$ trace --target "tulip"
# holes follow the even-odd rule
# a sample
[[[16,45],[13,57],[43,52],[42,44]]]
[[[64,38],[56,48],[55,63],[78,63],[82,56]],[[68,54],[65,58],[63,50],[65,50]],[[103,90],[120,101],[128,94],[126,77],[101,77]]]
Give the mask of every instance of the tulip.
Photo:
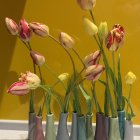
[[[31,30],[28,23],[27,23],[25,19],[21,19],[19,25],[19,35],[21,39],[22,40],[26,42],[28,42],[30,40],[32,32],[31,34]]]
[[[31,50],[30,53],[30,55],[34,63],[35,64],[39,66],[43,65],[45,62],[45,57],[39,53]]]
[[[15,95],[20,95],[18,96],[23,95],[24,95],[30,92],[30,90],[27,83],[25,82],[23,82],[19,81],[14,83],[9,87],[7,92],[12,94]]]
[[[27,83],[30,90],[31,89],[32,90],[38,88],[40,85],[41,81],[39,77],[35,74],[28,71],[25,73],[21,73],[19,80],[19,81]]]
[[[94,6],[95,8],[96,0],[77,0],[78,3],[83,10],[92,10],[93,8]]]
[[[29,24],[30,27],[36,35],[43,37],[45,37],[49,35],[49,30],[48,26],[47,26],[44,24],[36,22],[33,22]]]
[[[97,52],[92,53],[85,57],[84,62],[85,66],[88,67],[92,65],[94,65],[98,64],[98,62],[100,58],[101,54],[99,50],[95,51]]]
[[[75,42],[74,41],[74,40],[71,36],[66,33],[62,32],[60,32],[59,39],[60,43],[65,47],[68,48],[72,48],[73,47]]]
[[[88,34],[92,36],[97,34],[98,30],[98,27],[92,22],[87,18],[84,18],[83,22],[84,20],[84,23],[85,29]]]
[[[106,40],[106,44],[107,48],[111,51],[116,51],[122,46],[124,39],[124,31],[123,27],[118,24],[116,24],[112,27],[114,28],[108,33]]]
[[[107,22],[101,22],[98,29],[98,33],[100,38],[100,40],[101,38],[103,41],[104,37],[105,39],[108,33],[108,31]]]
[[[86,69],[85,74],[85,78],[88,80],[93,81],[97,81],[101,75],[105,68],[103,67],[105,66],[99,65],[93,65],[91,66],[90,66]]]
[[[7,17],[5,19],[6,26],[10,34],[14,35],[18,35],[18,26],[15,21]]]
[[[59,75],[58,78],[59,80],[63,82],[64,81],[68,79],[69,78],[69,74],[67,73],[63,73]]]
[[[130,72],[129,71],[125,77],[125,80],[126,84],[131,85],[136,81],[136,75],[134,73]]]

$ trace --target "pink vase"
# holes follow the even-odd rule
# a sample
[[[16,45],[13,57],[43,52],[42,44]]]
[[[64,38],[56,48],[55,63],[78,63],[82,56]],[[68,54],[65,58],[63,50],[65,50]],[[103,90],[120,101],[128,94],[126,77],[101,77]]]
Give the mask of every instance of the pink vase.
[[[38,116],[36,116],[36,122],[35,135],[34,140],[45,140],[44,133],[43,135],[42,121],[42,117]]]

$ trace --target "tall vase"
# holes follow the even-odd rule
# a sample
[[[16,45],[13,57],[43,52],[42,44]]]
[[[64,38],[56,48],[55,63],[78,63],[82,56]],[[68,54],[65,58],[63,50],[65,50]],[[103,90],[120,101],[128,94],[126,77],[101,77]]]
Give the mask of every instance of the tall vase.
[[[34,140],[35,129],[36,125],[36,114],[34,113],[29,113],[29,117],[28,128],[28,139],[30,140]]]
[[[82,116],[78,116],[78,140],[86,140],[86,128],[85,121],[85,117],[83,114]]]
[[[42,121],[42,117],[38,116],[36,116],[36,122],[35,135],[34,140],[45,140],[44,133],[43,135]]]
[[[109,118],[108,116],[105,116],[105,127],[107,140],[108,140],[109,132],[109,121],[110,123]]]
[[[70,140],[68,131],[67,126],[67,121],[68,113],[61,113],[60,115],[58,129],[57,133],[56,140]]]
[[[106,131],[105,118],[104,114],[98,113],[96,115],[96,123],[95,136],[95,140],[108,140],[108,136]]]
[[[125,111],[118,111],[119,127],[121,139],[122,140],[124,140],[124,136],[125,126]]]
[[[133,125],[132,121],[130,121],[126,120],[125,123],[125,129],[124,140],[134,140],[133,129]]]
[[[54,122],[54,114],[47,114],[46,117],[46,127],[45,136],[45,140],[56,140],[56,134]]]
[[[110,122],[109,133],[109,140],[121,140],[119,128],[119,123],[118,118],[110,118]]]
[[[72,117],[72,122],[71,131],[70,140],[77,140],[77,113],[73,112]]]
[[[92,118],[93,114],[87,114],[86,117],[86,140],[93,140],[94,138],[93,130],[92,123]]]

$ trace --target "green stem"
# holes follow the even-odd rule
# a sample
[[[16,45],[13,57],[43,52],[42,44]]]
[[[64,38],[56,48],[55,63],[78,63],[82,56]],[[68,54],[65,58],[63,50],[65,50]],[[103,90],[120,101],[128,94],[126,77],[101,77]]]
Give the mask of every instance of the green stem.
[[[96,23],[92,10],[89,10],[91,16],[94,23],[95,25]]]

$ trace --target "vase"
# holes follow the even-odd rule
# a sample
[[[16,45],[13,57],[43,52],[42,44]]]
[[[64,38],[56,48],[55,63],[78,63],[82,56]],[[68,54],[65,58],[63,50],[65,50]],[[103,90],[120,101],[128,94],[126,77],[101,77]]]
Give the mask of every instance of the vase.
[[[124,136],[125,124],[125,111],[118,111],[119,127],[121,139],[122,140],[124,140]]]
[[[80,140],[86,140],[86,131],[85,120],[85,116],[83,115],[79,116],[78,117],[78,128],[77,132],[78,130],[78,135],[77,139]]]
[[[100,113],[97,113],[96,116],[96,123],[95,136],[95,140],[108,140],[108,135],[106,129],[105,121],[105,117],[104,114]]]
[[[118,118],[110,118],[109,132],[109,140],[121,140],[119,128],[119,123]]]
[[[71,131],[70,140],[77,140],[77,113],[73,112],[72,116],[72,120]]]
[[[45,140],[56,140],[56,134],[54,122],[54,114],[53,113],[51,114],[47,114],[46,117],[46,127],[45,136]]]
[[[60,115],[58,129],[57,133],[56,140],[70,140],[67,126],[67,121],[68,113],[61,113]]]
[[[124,140],[134,140],[133,129],[133,125],[132,121],[125,120],[125,127]]]
[[[92,124],[92,120],[93,114],[87,114],[86,117],[86,140],[93,140],[94,138],[93,129]]]
[[[30,140],[34,140],[35,129],[36,123],[36,114],[34,113],[29,113],[29,117],[28,128],[28,139]]]
[[[105,116],[105,127],[107,140],[108,140],[109,132],[109,121],[110,123],[109,118],[108,116]]]
[[[45,140],[44,133],[43,135],[42,121],[42,117],[40,116],[36,116],[36,122],[35,135],[34,140]]]

